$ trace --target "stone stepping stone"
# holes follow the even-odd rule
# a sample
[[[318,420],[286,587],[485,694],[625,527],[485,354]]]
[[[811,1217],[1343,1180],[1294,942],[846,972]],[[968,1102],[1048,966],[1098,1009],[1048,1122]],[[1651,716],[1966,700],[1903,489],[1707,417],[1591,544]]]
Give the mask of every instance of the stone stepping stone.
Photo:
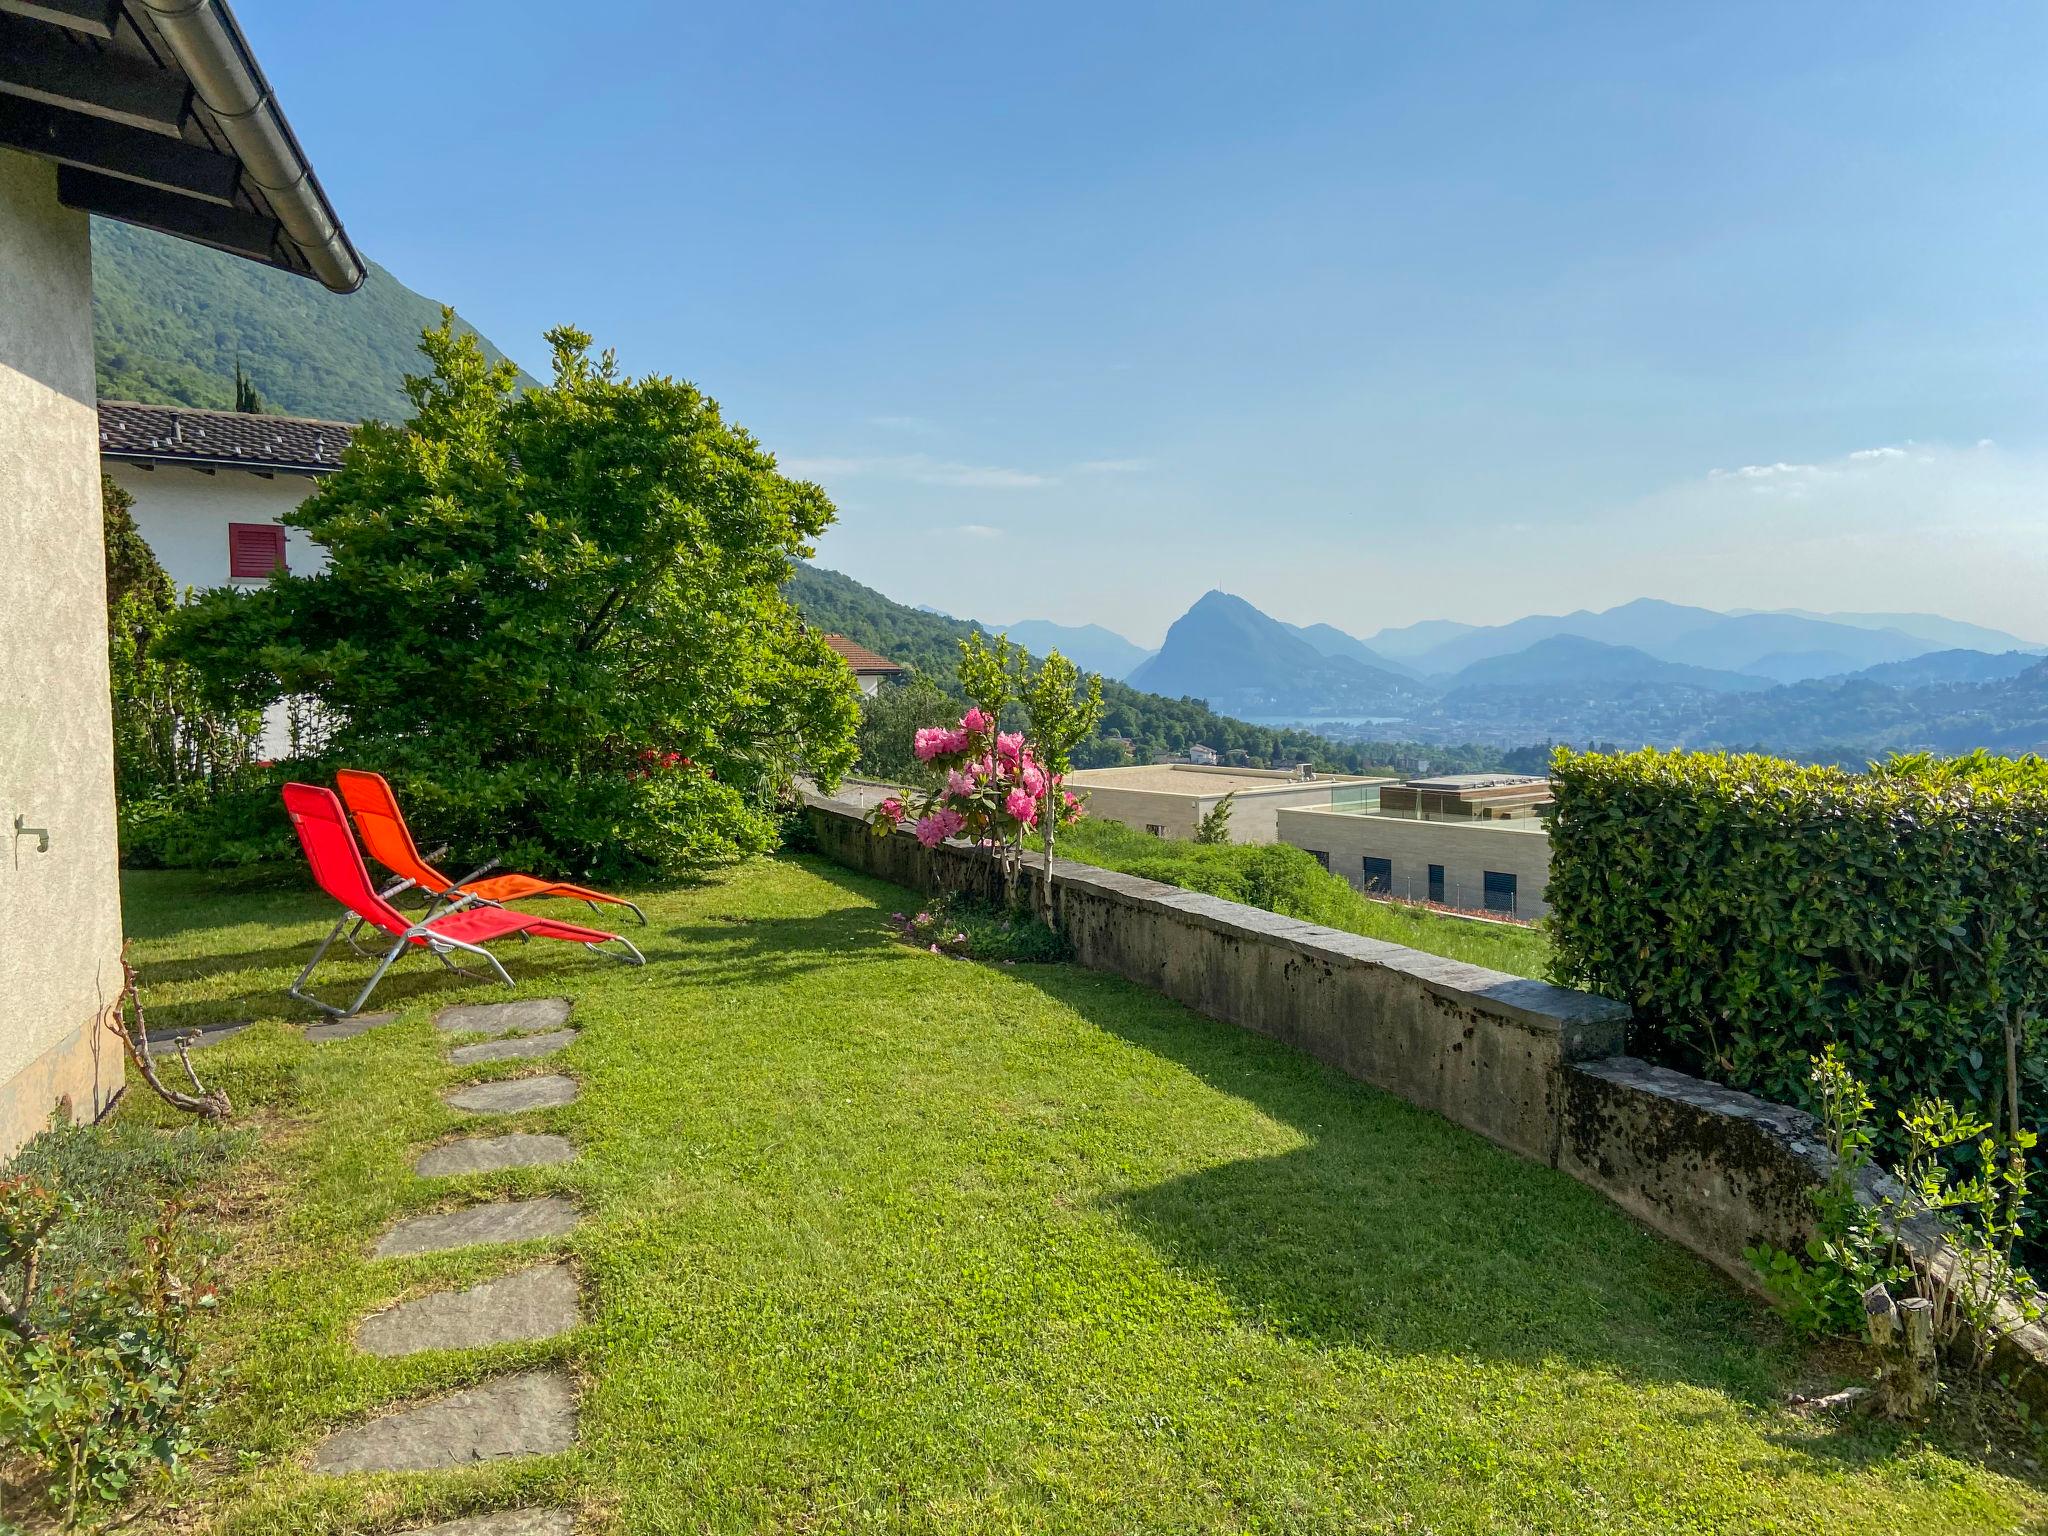
[[[578,1030],[564,1029],[552,1032],[485,1041],[452,1049],[449,1054],[450,1061],[457,1064],[545,1057],[564,1049],[577,1038]]]
[[[344,1019],[331,1018],[307,1026],[304,1031],[305,1039],[315,1043],[353,1038],[395,1020],[399,1012],[394,1010],[360,1015]]]
[[[215,1045],[233,1037],[252,1027],[249,1022],[205,1026],[197,1029],[161,1029],[148,1031],[146,1037],[153,1053],[161,1049],[168,1055],[175,1055],[175,1041],[192,1034],[189,1049],[201,1049]]]
[[[539,1509],[524,1509],[474,1516],[414,1532],[411,1536],[573,1536],[575,1517],[571,1511]]]
[[[501,1035],[538,1032],[558,1029],[566,1024],[571,1010],[570,1000],[563,998],[517,1000],[499,1003],[457,1005],[443,1010],[435,1019],[436,1027],[444,1032]]]
[[[496,1137],[464,1139],[431,1149],[414,1163],[414,1173],[424,1176],[447,1176],[556,1165],[573,1160],[577,1154],[574,1144],[559,1135],[515,1133]]]
[[[574,1080],[565,1075],[550,1075],[484,1083],[444,1095],[445,1102],[458,1109],[483,1113],[506,1114],[569,1104],[576,1099],[578,1090]]]
[[[436,1293],[407,1302],[365,1319],[358,1332],[358,1346],[369,1354],[390,1358],[435,1349],[470,1349],[503,1343],[547,1339],[569,1331],[580,1322],[580,1295],[575,1276],[565,1264],[538,1265],[462,1291]]]
[[[379,1420],[334,1432],[313,1453],[312,1470],[326,1474],[424,1471],[458,1467],[504,1457],[557,1454],[573,1448],[578,1427],[575,1388],[566,1372],[543,1370],[502,1377],[432,1403],[405,1409]]]
[[[579,1224],[582,1215],[575,1205],[558,1195],[520,1201],[500,1201],[411,1218],[398,1224],[373,1247],[373,1258],[388,1258],[453,1250],[471,1246],[545,1239],[565,1235]]]

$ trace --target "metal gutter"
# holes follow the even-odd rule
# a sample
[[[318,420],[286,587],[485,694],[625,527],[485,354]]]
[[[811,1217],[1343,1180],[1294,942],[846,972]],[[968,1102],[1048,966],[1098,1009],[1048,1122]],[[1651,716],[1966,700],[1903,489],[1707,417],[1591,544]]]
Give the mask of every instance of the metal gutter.
[[[239,159],[250,182],[263,193],[284,232],[303,257],[309,270],[324,286],[338,293],[354,292],[365,280],[366,270],[330,205],[236,22],[222,0],[126,0],[148,16]]]

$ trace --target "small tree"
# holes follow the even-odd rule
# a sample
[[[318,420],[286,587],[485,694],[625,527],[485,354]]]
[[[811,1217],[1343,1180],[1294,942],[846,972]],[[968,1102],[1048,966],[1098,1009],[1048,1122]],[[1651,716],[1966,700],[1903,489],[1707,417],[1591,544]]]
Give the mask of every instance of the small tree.
[[[1196,844],[1209,845],[1222,845],[1230,842],[1230,822],[1235,792],[1231,791],[1199,818],[1193,839]]]
[[[861,704],[857,766],[861,773],[893,783],[926,785],[931,781],[928,765],[917,761],[912,746],[918,729],[940,725],[957,715],[958,703],[925,676],[915,675],[903,683],[886,686]]]
[[[844,665],[783,598],[782,584],[835,514],[822,488],[779,475],[773,457],[693,385],[664,377],[626,378],[575,329],[552,330],[553,380],[520,393],[510,363],[492,363],[449,317],[421,340],[432,371],[405,384],[415,415],[403,426],[368,423],[354,436],[341,468],[285,520],[325,547],[329,563],[313,576],[280,575],[258,591],[212,591],[184,611],[172,639],[221,697],[251,708],[297,694],[319,705],[334,755],[387,772],[436,839],[559,870],[622,878],[676,875],[707,861],[772,847],[775,806],[800,771],[830,787],[852,762],[859,695]]]
[[[1071,769],[1073,752],[1093,731],[1103,715],[1102,682],[1098,674],[1088,676],[1084,687],[1080,670],[1055,649],[1034,669],[1026,652],[1010,646],[1006,638],[999,642],[1014,659],[1017,693],[1028,715],[1028,738],[1041,767],[1050,776],[1052,791],[1063,813],[1074,806],[1074,797],[1063,788],[1064,777]],[[1048,926],[1058,926],[1053,887],[1054,844],[1061,814],[1043,817],[1043,912]]]

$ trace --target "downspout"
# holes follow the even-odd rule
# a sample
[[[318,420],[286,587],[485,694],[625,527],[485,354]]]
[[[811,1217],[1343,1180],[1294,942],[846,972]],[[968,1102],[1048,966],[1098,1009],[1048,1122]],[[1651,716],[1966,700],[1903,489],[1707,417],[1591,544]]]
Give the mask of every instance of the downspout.
[[[215,117],[250,181],[264,194],[288,237],[303,255],[313,275],[332,292],[349,293],[362,286],[366,270],[333,213],[232,16],[218,0],[128,0],[147,13],[194,88],[195,94]]]

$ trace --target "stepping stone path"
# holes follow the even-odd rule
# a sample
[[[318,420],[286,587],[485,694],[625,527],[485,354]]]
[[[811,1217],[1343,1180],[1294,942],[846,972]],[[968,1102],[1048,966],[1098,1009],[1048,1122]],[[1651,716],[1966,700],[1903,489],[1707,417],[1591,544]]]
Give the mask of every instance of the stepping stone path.
[[[505,1114],[565,1105],[577,1099],[577,1085],[573,1079],[557,1074],[484,1083],[444,1095],[447,1103],[456,1108],[474,1112]]]
[[[367,1318],[358,1331],[358,1346],[374,1356],[393,1357],[434,1349],[459,1349],[550,1338],[573,1329],[580,1320],[578,1284],[567,1264],[542,1264],[463,1291],[429,1295]]]
[[[248,1022],[203,1026],[197,1029],[162,1029],[148,1031],[146,1039],[153,1051],[158,1049],[171,1050],[179,1039],[190,1036],[189,1049],[202,1049],[220,1043],[237,1035],[252,1027]]]
[[[502,1457],[556,1454],[574,1447],[578,1414],[575,1389],[566,1371],[542,1370],[506,1376],[442,1399],[332,1434],[314,1451],[312,1469],[323,1474],[420,1471],[459,1467]]]
[[[574,1513],[560,1510],[525,1509],[470,1517],[413,1533],[413,1536],[573,1536]]]
[[[565,1048],[577,1038],[578,1030],[564,1029],[552,1032],[485,1041],[452,1049],[449,1053],[449,1060],[457,1064],[545,1057]]]
[[[557,1135],[516,1133],[492,1138],[472,1138],[437,1147],[422,1155],[414,1164],[415,1173],[425,1176],[443,1176],[555,1165],[572,1161],[577,1151],[572,1143]]]
[[[571,1231],[581,1219],[577,1207],[562,1197],[548,1196],[530,1200],[497,1202],[412,1218],[391,1229],[373,1249],[373,1257],[384,1258],[448,1251],[480,1244],[509,1243],[558,1237]]]
[[[388,1417],[331,1433],[313,1453],[313,1470],[327,1474],[436,1470],[502,1457],[555,1454],[574,1447],[578,1420],[575,1386],[565,1371],[545,1369],[501,1377],[435,1402],[401,1409]],[[368,1353],[385,1356],[551,1338],[576,1327],[581,1315],[576,1275],[565,1264],[541,1264],[459,1292],[435,1292],[369,1317],[360,1326],[357,1343]],[[408,1219],[384,1235],[373,1251],[380,1259],[561,1236],[577,1225],[581,1215],[570,1201],[554,1196],[522,1201],[503,1201]],[[561,998],[450,1007],[435,1019],[437,1030],[505,1037],[451,1051],[451,1060],[460,1063],[544,1056],[563,1049],[577,1035],[567,1025],[571,1003]],[[414,1164],[416,1174],[434,1176],[556,1164],[574,1159],[574,1144],[554,1135],[512,1134],[462,1140],[426,1151]],[[574,1102],[578,1090],[574,1079],[558,1074],[473,1085],[445,1095],[449,1105],[474,1112],[512,1113]],[[525,1509],[471,1517],[431,1528],[419,1536],[571,1536],[575,1517],[567,1510]]]
[[[501,1003],[457,1005],[444,1010],[436,1018],[436,1027],[444,1032],[498,1035],[533,1033],[558,1029],[567,1023],[571,1008],[570,1000],[563,998],[519,1000]]]
[[[395,1020],[399,1016],[396,1010],[365,1014],[361,1014],[348,1018],[330,1018],[307,1026],[304,1031],[305,1039],[315,1043],[353,1038]]]

